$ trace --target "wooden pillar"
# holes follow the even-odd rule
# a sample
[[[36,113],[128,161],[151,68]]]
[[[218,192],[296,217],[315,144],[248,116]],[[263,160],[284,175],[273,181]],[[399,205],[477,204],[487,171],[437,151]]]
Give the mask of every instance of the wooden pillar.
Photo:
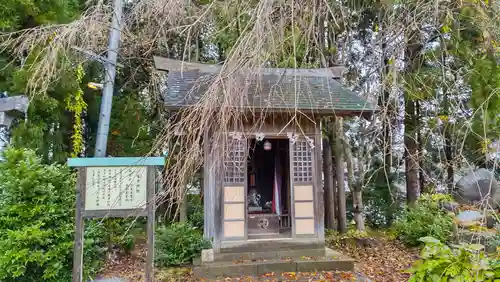
[[[154,282],[154,247],[155,223],[156,197],[155,199],[156,191],[156,168],[152,166],[147,168],[147,247],[146,270],[145,275],[146,273],[146,282]]]
[[[84,234],[84,222],[83,213],[85,205],[85,196],[86,174],[86,167],[78,168],[78,176],[76,188],[76,203],[75,226],[75,239],[74,244],[73,265],[73,269],[72,282],[83,282],[83,256]]]
[[[325,240],[325,210],[324,193],[322,177],[323,173],[322,172],[322,153],[321,149],[322,135],[320,122],[318,119],[315,128],[315,139],[314,137],[315,145],[315,158],[316,176],[315,174],[316,181],[315,186],[316,184],[316,218],[318,226],[317,229],[318,240],[320,244],[324,244]]]
[[[223,177],[223,161],[220,160],[223,158],[223,150],[218,145],[213,151],[211,155],[210,170],[210,176],[211,178],[210,183],[211,187],[210,188],[213,194],[213,200],[211,203],[213,211],[213,230],[214,228],[213,244],[212,245],[215,252],[220,251],[221,239],[223,236],[222,223],[223,219],[222,208],[223,195],[222,197]]]
[[[329,138],[323,138],[323,150],[322,154],[323,156],[322,160],[324,180],[325,213],[326,217],[326,227],[331,229],[335,229],[335,220],[336,216],[335,207],[335,189],[334,184],[335,186],[333,167],[332,149]]]
[[[346,205],[346,201],[344,179],[344,163],[342,146],[343,130],[343,125],[341,117],[336,117],[335,122],[335,149],[336,171],[337,182],[338,210],[338,229],[340,233],[345,233],[347,230]]]
[[[204,206],[204,238],[208,240],[214,240],[216,231],[215,230],[215,200],[216,202],[215,193],[214,171],[213,161],[210,143],[210,135],[207,129],[204,134],[204,138],[203,142],[204,146],[204,152],[203,175],[204,196],[203,200]]]

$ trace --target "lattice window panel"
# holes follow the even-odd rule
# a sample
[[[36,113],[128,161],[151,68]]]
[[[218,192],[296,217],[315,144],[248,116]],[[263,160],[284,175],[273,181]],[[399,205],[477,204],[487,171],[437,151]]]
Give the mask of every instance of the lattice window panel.
[[[246,140],[235,140],[230,140],[228,146],[224,163],[224,172],[225,170],[224,179],[225,183],[245,183],[245,168],[246,152],[246,148],[245,144]]]
[[[313,154],[312,150],[308,144],[306,140],[297,140],[294,145],[293,156],[293,178],[294,182],[313,182],[313,173],[312,169],[313,161]]]

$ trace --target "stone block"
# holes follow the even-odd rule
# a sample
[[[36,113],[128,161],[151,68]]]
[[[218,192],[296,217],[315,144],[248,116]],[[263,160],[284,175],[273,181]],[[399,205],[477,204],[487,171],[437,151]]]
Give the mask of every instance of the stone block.
[[[486,218],[486,227],[491,229],[494,228],[499,223],[498,219],[499,215],[488,215]]]
[[[216,254],[215,255],[215,261],[226,261],[245,260],[251,260],[252,258],[252,254],[250,253],[218,253]]]
[[[207,278],[211,279],[215,278],[231,276],[240,276],[242,275],[247,276],[251,276],[256,274],[258,270],[258,264],[222,264],[218,265],[214,264],[207,264],[209,265],[197,266],[193,267],[193,275],[197,278]]]
[[[500,190],[499,185],[492,171],[482,168],[469,173],[460,179],[456,184],[457,192],[455,196],[456,201],[461,204],[470,204],[482,202],[483,200],[488,199],[488,204],[492,206],[495,210],[500,207],[500,193],[497,193],[497,190]]]
[[[467,210],[459,213],[456,217],[457,223],[458,221],[459,226],[467,227],[477,225],[479,225],[484,217],[484,216],[481,212],[472,210]]]
[[[278,275],[284,272],[296,272],[297,270],[297,266],[295,262],[291,261],[272,261],[270,262],[261,262],[258,264],[257,271],[256,275],[262,275],[266,273],[273,272]]]
[[[203,249],[201,255],[201,260],[203,263],[212,262],[214,261],[214,253],[213,249]]]
[[[259,259],[276,259],[278,258],[277,253],[276,251],[269,251],[265,252],[255,252],[251,253],[251,258],[252,260]]]
[[[314,249],[294,250],[288,250],[278,251],[277,253],[277,257],[280,258],[289,257],[293,259],[294,258],[300,258],[304,256],[311,257],[321,257],[325,256],[325,250],[326,249],[323,248],[319,249]]]

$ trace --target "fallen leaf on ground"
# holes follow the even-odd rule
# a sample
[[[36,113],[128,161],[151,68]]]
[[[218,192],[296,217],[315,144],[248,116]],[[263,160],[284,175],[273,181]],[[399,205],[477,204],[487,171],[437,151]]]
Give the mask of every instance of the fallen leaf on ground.
[[[355,259],[356,261],[356,269],[361,273],[365,275],[372,280],[378,282],[402,282],[408,280],[410,274],[403,272],[411,266],[413,262],[417,260],[420,252],[416,249],[411,249],[406,247],[401,243],[397,241],[384,238],[371,238],[376,242],[368,246],[360,246],[351,240],[342,240],[332,247],[338,250],[342,253]]]

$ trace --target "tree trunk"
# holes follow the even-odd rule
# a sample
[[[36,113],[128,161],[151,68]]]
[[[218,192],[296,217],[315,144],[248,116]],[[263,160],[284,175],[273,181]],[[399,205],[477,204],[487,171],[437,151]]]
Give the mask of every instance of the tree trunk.
[[[333,220],[334,222],[334,229],[338,231],[338,222],[339,208],[337,180],[336,160],[334,154],[333,150],[332,152],[332,176],[333,180],[332,185],[332,194],[334,206],[334,212],[335,216]],[[330,146],[331,147],[335,144],[334,141],[331,141]],[[330,140],[334,140],[333,134]]]
[[[380,61],[381,69],[380,78],[381,94],[378,99],[378,106],[382,109],[380,117],[382,125],[382,135],[379,140],[383,155],[383,170],[380,171],[381,175],[383,172],[383,177],[377,177],[378,181],[384,181],[384,183],[378,183],[381,185],[391,186],[393,179],[391,172],[393,165],[393,157],[392,153],[393,149],[393,136],[392,134],[396,119],[397,113],[396,115],[397,108],[394,101],[391,98],[391,89],[394,84],[393,82],[389,81],[390,75],[391,61],[390,63],[391,52],[389,47],[390,43],[387,39],[391,32],[389,28],[390,9],[386,9],[383,4],[379,9],[376,17],[379,30],[378,41],[380,42],[379,47],[381,51]]]
[[[415,101],[416,105],[417,127],[416,131],[417,137],[417,150],[419,166],[419,183],[420,193],[429,193],[432,191],[428,191],[425,180],[424,162],[423,151],[423,143],[422,133],[420,129],[420,124],[421,110],[420,101]]]
[[[353,205],[354,219],[356,223],[356,227],[358,231],[364,231],[365,229],[363,213],[362,192],[361,185],[359,185],[359,181],[355,181],[354,176],[354,166],[353,164],[351,148],[344,135],[343,142],[343,150],[347,167],[348,175],[348,187],[351,192],[353,196]]]
[[[341,233],[345,233],[347,230],[346,205],[346,200],[344,182],[344,165],[342,145],[343,130],[342,117],[336,117],[335,122],[335,151],[336,171],[337,185],[338,207],[338,231]]]
[[[326,228],[335,229],[335,213],[334,190],[333,162],[332,155],[332,151],[331,147],[330,142],[327,138],[323,138],[323,171],[324,175],[325,209],[325,222]]]
[[[356,225],[357,230],[362,232],[365,231],[364,212],[363,213],[364,208],[362,198],[362,189],[361,185],[357,184],[353,187],[353,192],[354,214],[354,218]]]
[[[332,148],[330,143],[332,134],[332,128],[330,120],[326,118],[323,121],[326,136],[322,139],[323,151],[322,150],[324,185],[324,197],[325,219],[325,227],[329,229],[336,229],[335,219],[336,215],[335,195],[334,166],[332,156]],[[325,57],[329,58],[333,56],[330,51],[326,46],[327,43],[324,37],[325,31],[325,17],[323,16],[318,19],[318,32],[319,30],[318,39],[318,49],[320,52],[318,55],[321,67],[327,67],[328,63]],[[317,5],[321,7],[321,1],[317,1]]]
[[[449,194],[453,194],[454,182],[454,175],[453,158],[452,145],[451,124],[448,122],[450,113],[449,110],[449,103],[448,90],[446,82],[446,78],[443,74],[443,82],[444,80],[443,89],[443,93],[444,97],[443,100],[444,115],[448,118],[444,124],[444,147],[446,163],[445,164],[447,176],[446,177],[447,190]],[[446,58],[444,53],[442,63],[446,65]]]
[[[384,177],[388,187],[390,187],[392,181],[392,177],[390,177],[392,165],[392,123],[394,119],[394,108],[390,99],[390,87],[387,82],[389,73],[389,58],[387,52],[387,43],[384,39],[381,47],[382,51],[382,94],[379,99],[379,106],[385,110],[385,120],[383,120],[382,125],[383,129],[382,134],[382,144],[384,160],[383,170],[384,174]],[[385,34],[383,23],[379,23],[382,29],[382,33]],[[382,11],[382,19],[384,18],[384,14]],[[382,37],[385,38],[383,34]]]
[[[409,206],[414,206],[418,198],[419,186],[418,165],[419,167],[418,156],[418,145],[416,140],[415,131],[416,127],[415,114],[415,101],[405,101],[405,134],[404,138],[405,150],[406,181],[407,202]]]
[[[418,169],[419,165],[418,146],[416,133],[418,129],[418,122],[416,112],[416,102],[410,89],[405,89],[404,98],[405,111],[404,120],[405,132],[404,136],[405,154],[406,184],[407,200],[408,206],[414,206],[417,200],[419,191],[419,171]],[[405,53],[406,69],[405,71],[407,75],[410,75],[418,70],[420,66],[421,52],[423,46],[420,42],[419,31],[412,30],[409,35]]]
[[[452,143],[452,139],[450,127],[451,126],[449,123],[445,125],[445,131],[444,135],[445,139],[445,149],[446,165],[446,169],[447,173],[446,180],[448,193],[452,194],[454,191],[454,173],[453,160]]]
[[[188,210],[187,197],[186,188],[184,188],[183,191],[180,191],[181,195],[180,194],[179,205],[179,222],[186,222],[187,220],[187,208]]]

